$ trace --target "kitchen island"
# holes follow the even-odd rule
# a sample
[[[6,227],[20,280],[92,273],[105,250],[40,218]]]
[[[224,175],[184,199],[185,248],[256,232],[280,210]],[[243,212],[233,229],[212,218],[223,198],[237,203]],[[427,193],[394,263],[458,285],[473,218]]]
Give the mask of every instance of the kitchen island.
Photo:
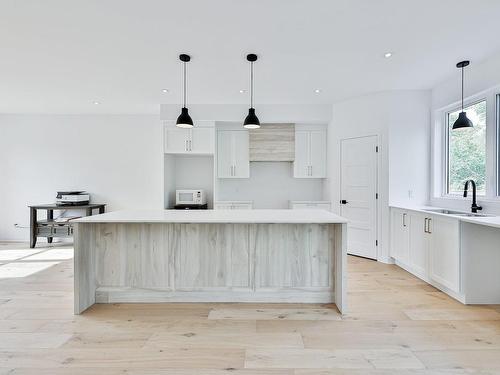
[[[346,220],[330,212],[321,210],[200,210],[192,211],[156,210],[118,211],[74,220],[75,273],[74,290],[75,314],[80,314],[95,303],[223,302],[335,303],[341,313],[346,310]]]

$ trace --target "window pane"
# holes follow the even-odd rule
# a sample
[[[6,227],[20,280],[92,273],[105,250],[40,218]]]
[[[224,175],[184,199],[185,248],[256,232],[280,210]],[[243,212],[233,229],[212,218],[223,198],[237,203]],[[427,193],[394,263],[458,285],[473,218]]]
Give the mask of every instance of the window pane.
[[[477,183],[477,194],[485,195],[486,157],[486,101],[481,101],[464,109],[468,117],[475,127],[452,130],[453,123],[456,121],[461,110],[456,111],[448,114],[448,193],[452,194],[457,193],[462,193],[465,181],[472,179]]]

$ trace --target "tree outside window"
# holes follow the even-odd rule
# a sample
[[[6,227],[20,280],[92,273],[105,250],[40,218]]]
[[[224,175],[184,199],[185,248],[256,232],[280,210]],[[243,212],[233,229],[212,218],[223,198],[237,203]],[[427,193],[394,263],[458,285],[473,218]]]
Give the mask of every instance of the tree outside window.
[[[463,109],[469,118],[475,126],[471,128],[465,128],[452,130],[452,126],[458,117],[461,110],[448,113],[448,161],[447,192],[450,194],[459,194],[463,192],[464,184],[466,180],[473,179],[477,185],[477,193],[480,195],[485,195],[486,165],[486,99]]]

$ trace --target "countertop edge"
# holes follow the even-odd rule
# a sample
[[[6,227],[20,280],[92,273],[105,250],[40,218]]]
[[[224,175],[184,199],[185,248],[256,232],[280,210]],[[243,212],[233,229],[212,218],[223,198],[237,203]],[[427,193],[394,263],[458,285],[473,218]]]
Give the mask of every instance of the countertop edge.
[[[458,220],[464,222],[472,224],[487,226],[495,228],[500,228],[500,216],[480,217],[468,217],[453,215],[444,214],[435,212],[426,211],[426,209],[448,209],[443,207],[431,206],[415,206],[393,205],[389,205],[390,208],[393,208],[406,210],[419,212]]]

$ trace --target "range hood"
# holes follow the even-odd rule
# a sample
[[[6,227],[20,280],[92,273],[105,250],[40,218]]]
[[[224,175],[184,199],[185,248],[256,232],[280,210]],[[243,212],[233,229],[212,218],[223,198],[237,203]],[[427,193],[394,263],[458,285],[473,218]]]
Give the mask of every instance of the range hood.
[[[292,162],[295,158],[295,124],[262,124],[260,129],[249,130],[249,144],[250,162],[266,162],[270,161],[277,162]]]

